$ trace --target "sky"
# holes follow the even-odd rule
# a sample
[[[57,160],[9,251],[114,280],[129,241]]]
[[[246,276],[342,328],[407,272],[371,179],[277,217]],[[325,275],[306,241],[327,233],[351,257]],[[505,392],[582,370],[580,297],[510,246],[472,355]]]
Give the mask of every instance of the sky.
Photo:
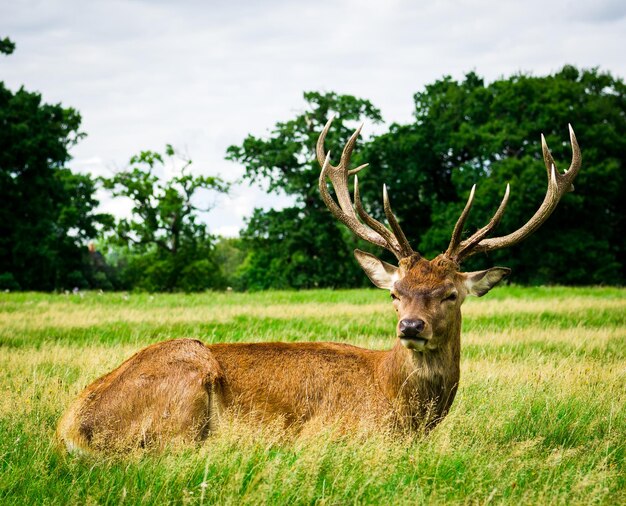
[[[71,169],[106,176],[125,168],[131,156],[142,150],[162,150],[168,142],[194,161],[194,172],[235,181],[243,174],[243,167],[223,159],[228,146],[241,143],[248,134],[264,137],[277,121],[286,121],[304,110],[303,91],[332,91],[369,99],[381,110],[386,123],[412,121],[413,94],[446,74],[458,79],[473,70],[489,82],[521,72],[539,76],[557,71],[565,64],[599,68],[623,79],[626,75],[626,0],[575,1],[571,0],[478,0],[382,1],[362,0],[310,1],[290,0],[243,1],[201,0],[4,0],[0,2],[0,38],[8,36],[18,45],[15,54],[0,58],[0,78],[11,90],[23,85],[30,91],[40,91],[45,102],[74,107],[81,113],[87,137],[72,149]],[[269,195],[257,186],[237,183],[229,195],[213,199],[216,206],[205,218],[212,232],[234,237],[255,207],[278,208],[290,204],[287,196]],[[101,190],[101,210],[122,216],[128,213],[130,203],[111,199]],[[174,176],[177,167],[168,167],[162,177]],[[367,124],[363,134],[374,131]]]

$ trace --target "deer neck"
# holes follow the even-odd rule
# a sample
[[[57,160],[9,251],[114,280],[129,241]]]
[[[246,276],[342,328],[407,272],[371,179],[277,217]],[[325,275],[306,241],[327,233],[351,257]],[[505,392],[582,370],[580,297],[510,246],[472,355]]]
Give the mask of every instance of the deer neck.
[[[395,414],[400,417],[403,425],[421,425],[427,427],[433,426],[445,416],[455,396],[460,374],[460,318],[458,325],[451,328],[448,336],[442,340],[443,344],[436,349],[419,352],[407,349],[398,338],[393,349],[387,352],[378,369],[379,383],[385,395],[393,407]]]

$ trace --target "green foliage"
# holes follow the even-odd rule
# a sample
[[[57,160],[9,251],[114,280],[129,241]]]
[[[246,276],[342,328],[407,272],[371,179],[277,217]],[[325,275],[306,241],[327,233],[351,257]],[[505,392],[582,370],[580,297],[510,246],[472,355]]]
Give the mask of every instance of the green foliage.
[[[456,191],[433,201],[428,228],[406,231],[416,239],[421,251],[433,254],[445,249],[451,231],[473,183],[478,183],[476,202],[468,223],[468,231],[486,223],[497,207],[507,182],[511,183],[512,197],[497,234],[504,235],[518,228],[534,214],[544,197],[547,183],[541,152],[540,135],[542,131],[561,170],[567,169],[571,155],[566,124],[573,124],[583,153],[583,166],[575,183],[576,193],[565,196],[552,217],[529,239],[517,246],[467,264],[479,268],[499,261],[514,268],[514,280],[526,283],[623,283],[626,278],[624,269],[626,228],[621,197],[625,189],[623,163],[626,156],[626,107],[624,82],[596,69],[580,71],[568,65],[556,74],[544,77],[517,75],[485,85],[482,79],[470,72],[461,83],[446,78],[426,87],[425,91],[415,94],[416,120],[414,128],[430,138],[429,143],[437,160],[436,169],[445,174]]]
[[[12,54],[16,47],[15,43],[12,41],[7,37],[0,39],[0,53],[3,54],[8,55]]]
[[[84,134],[79,131],[81,118],[78,112],[71,108],[42,103],[41,94],[29,92],[21,88],[15,92],[8,89],[0,81],[0,275],[3,285],[10,289],[31,289],[46,290],[89,286],[94,279],[85,245],[88,239],[97,235],[99,226],[109,223],[110,217],[96,213],[95,183],[88,175],[76,174],[64,167],[70,157],[68,151]],[[2,52],[10,53],[14,46],[7,38],[2,41]]]
[[[277,123],[268,138],[247,137],[240,146],[228,147],[227,158],[245,165],[245,179],[266,187],[268,191],[285,193],[296,198],[296,206],[279,211],[255,210],[241,235],[247,256],[239,271],[240,286],[253,289],[293,287],[300,288],[321,286],[361,286],[362,278],[354,262],[350,260],[352,247],[357,242],[350,238],[347,242],[343,227],[330,217],[320,198],[318,189],[319,165],[315,158],[315,145],[320,132],[330,115],[334,113],[337,117],[325,146],[338,156],[343,146],[343,140],[351,133],[353,122],[366,119],[375,122],[382,121],[380,113],[369,101],[346,95],[310,92],[304,94],[307,109],[293,120]]]
[[[21,89],[13,93],[0,82],[0,289],[137,288],[147,290],[199,290],[227,286],[242,289],[333,287],[358,287],[367,281],[352,258],[353,247],[377,250],[357,239],[332,217],[322,203],[318,189],[319,166],[314,153],[317,137],[331,113],[337,116],[326,142],[335,162],[358,121],[381,122],[381,114],[369,101],[344,94],[305,92],[305,110],[289,121],[278,122],[266,138],[249,135],[240,145],[228,147],[227,158],[245,165],[244,179],[270,191],[292,196],[295,205],[282,210],[254,211],[239,239],[215,241],[199,214],[210,209],[194,205],[206,192],[227,193],[228,185],[218,178],[191,175],[191,161],[178,159],[169,144],[163,154],[147,150],[132,158],[128,170],[100,181],[116,197],[132,200],[132,217],[114,222],[111,216],[96,213],[95,180],[66,169],[70,149],[82,136],[79,113],[73,109],[43,103],[40,95]],[[499,263],[512,267],[515,282],[538,284],[623,284],[626,279],[626,218],[620,198],[625,193],[626,112],[623,81],[596,69],[580,70],[567,65],[557,73],[543,77],[516,75],[487,84],[473,72],[458,82],[446,76],[415,94],[415,121],[406,125],[392,124],[387,132],[361,142],[354,156],[354,164],[371,163],[360,179],[362,198],[369,212],[383,222],[381,184],[389,186],[393,208],[414,248],[430,258],[443,251],[473,183],[479,183],[466,234],[487,222],[496,208],[508,181],[513,193],[496,235],[504,235],[523,225],[537,210],[547,189],[539,135],[543,132],[562,171],[571,157],[566,124],[574,125],[583,153],[583,166],[576,182],[576,192],[565,196],[553,216],[529,239],[515,247],[470,259],[465,268],[472,271]],[[116,268],[111,268],[96,251],[88,254],[83,245],[101,233],[101,247]],[[165,182],[162,174],[167,162],[179,167],[179,175]],[[0,39],[0,53],[10,54],[16,45],[8,38]],[[390,261],[388,252],[374,251]]]
[[[565,66],[560,72],[542,78],[519,74],[487,84],[473,72],[459,82],[447,77],[433,83],[415,95],[415,121],[407,125],[392,124],[388,132],[370,139],[355,155],[354,165],[368,161],[371,166],[360,179],[361,195],[369,212],[383,222],[381,187],[384,182],[389,186],[393,208],[413,246],[429,258],[445,250],[453,227],[463,207],[472,184],[478,183],[477,197],[465,233],[486,224],[497,207],[507,182],[511,183],[512,197],[496,235],[506,235],[524,224],[534,214],[543,199],[547,183],[541,155],[540,132],[544,133],[554,156],[564,170],[572,157],[567,135],[567,122],[574,125],[583,153],[583,166],[576,182],[576,192],[564,197],[556,212],[539,231],[518,246],[469,260],[466,269],[483,268],[500,262],[513,268],[517,283],[622,284],[626,278],[626,221],[620,199],[625,190],[623,161],[626,157],[626,112],[623,82],[607,73]],[[378,110],[367,101],[334,94],[306,93],[307,111],[288,122],[277,124],[268,140],[248,136],[241,146],[230,146],[227,157],[246,165],[246,179],[267,184],[268,191],[282,191],[297,198],[295,207],[278,211],[256,211],[241,234],[248,254],[242,268],[243,285],[252,288],[330,286],[354,286],[363,278],[354,268],[348,252],[358,241],[342,236],[321,202],[316,185],[320,167],[314,159],[314,142],[332,111],[338,115],[326,143],[336,158],[353,125],[344,122],[360,119],[381,120]],[[348,259],[351,268],[339,265]],[[381,255],[391,261],[387,251]]]
[[[299,288],[357,286],[362,286],[362,278],[353,260],[350,245],[355,243],[354,239],[342,235],[341,231],[337,230],[331,214],[305,208],[291,207],[278,211],[261,211],[257,209],[249,220],[247,229],[242,231],[241,239],[248,253],[239,270],[239,286],[254,290],[273,288]]]
[[[206,201],[206,192],[227,193],[230,186],[218,177],[193,175],[189,172],[193,161],[178,157],[171,145],[167,145],[164,154],[152,151],[144,151],[131,158],[128,169],[108,178],[101,178],[103,187],[111,192],[113,196],[129,198],[132,203],[131,217],[118,220],[114,232],[107,235],[111,250],[110,258],[117,264],[120,287],[141,289],[151,291],[170,291],[174,290],[195,291],[221,287],[225,284],[219,268],[213,259],[213,238],[206,225],[200,218],[200,213],[210,212],[211,206],[199,206],[194,202],[201,197]],[[167,180],[157,173],[165,168],[168,161],[180,174]]]
[[[507,182],[511,183],[512,197],[496,235],[506,235],[524,224],[535,213],[544,197],[547,183],[541,155],[540,132],[544,133],[554,156],[564,170],[572,157],[567,135],[567,122],[574,125],[583,153],[583,166],[576,182],[576,193],[565,196],[554,214],[540,230],[520,245],[467,261],[466,269],[483,268],[500,262],[513,268],[517,283],[622,284],[626,279],[626,218],[620,199],[626,189],[623,163],[626,158],[626,105],[623,82],[607,73],[565,66],[560,72],[542,78],[519,74],[487,84],[472,71],[461,82],[445,76],[415,95],[415,122],[407,125],[391,125],[388,132],[371,139],[355,155],[354,165],[368,161],[371,166],[360,179],[361,195],[370,213],[383,222],[381,184],[389,186],[393,208],[413,246],[429,258],[445,250],[453,227],[463,207],[472,184],[478,183],[477,197],[465,233],[486,224],[497,207]],[[353,286],[360,274],[347,274],[339,264],[350,256],[338,242],[340,236],[322,205],[317,190],[318,165],[313,159],[314,143],[331,111],[344,120],[366,119],[381,120],[378,112],[368,101],[332,94],[305,93],[310,110],[290,122],[278,124],[267,141],[249,136],[240,147],[229,147],[228,157],[245,164],[247,179],[267,182],[269,191],[281,190],[297,197],[297,207],[277,212],[256,212],[243,235],[250,250],[244,269],[247,287]],[[346,124],[336,121],[327,144],[336,155],[351,132]],[[318,280],[326,275],[322,263],[339,276]],[[386,251],[381,256],[391,259]]]
[[[389,187],[392,206],[414,248],[430,258],[446,249],[452,230],[473,184],[478,183],[475,202],[467,224],[467,234],[487,223],[499,204],[507,182],[511,183],[511,198],[496,235],[505,235],[522,226],[537,210],[545,195],[547,180],[541,152],[540,133],[544,134],[561,171],[568,167],[571,156],[567,124],[574,125],[583,155],[583,165],[575,183],[576,191],[564,197],[552,217],[531,237],[515,247],[470,259],[464,267],[469,270],[483,268],[499,263],[513,268],[513,280],[524,283],[623,284],[626,279],[626,216],[621,199],[626,190],[624,163],[626,159],[626,100],[623,81],[596,70],[580,70],[567,66],[555,74],[543,77],[516,75],[487,84],[473,72],[459,82],[447,77],[429,85],[415,96],[415,121],[408,125],[391,125],[388,132],[371,139],[356,155],[354,165],[368,161],[370,165],[359,178],[361,193],[366,209],[383,222],[381,187],[384,182]]]
[[[244,241],[240,238],[230,238],[220,237],[215,245],[214,254],[214,259],[219,266],[225,281],[227,287],[239,290],[245,289],[241,275],[242,265],[246,257],[244,249]]]

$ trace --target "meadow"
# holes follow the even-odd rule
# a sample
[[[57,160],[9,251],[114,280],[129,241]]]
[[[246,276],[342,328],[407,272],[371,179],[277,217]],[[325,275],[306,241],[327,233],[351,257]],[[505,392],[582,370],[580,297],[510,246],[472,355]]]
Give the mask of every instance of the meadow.
[[[525,288],[512,286],[494,289],[488,296],[465,302],[462,340],[461,381],[458,395],[447,418],[427,436],[360,433],[346,434],[328,427],[314,433],[288,438],[277,429],[229,425],[198,447],[174,447],[162,452],[133,453],[116,457],[68,457],[54,445],[54,429],[59,416],[83,387],[147,344],[178,337],[192,337],[207,342],[263,341],[340,341],[370,348],[386,349],[393,344],[395,317],[387,294],[374,290],[232,293],[209,293],[194,295],[1,293],[0,302],[0,504],[529,504],[626,504],[626,288]]]

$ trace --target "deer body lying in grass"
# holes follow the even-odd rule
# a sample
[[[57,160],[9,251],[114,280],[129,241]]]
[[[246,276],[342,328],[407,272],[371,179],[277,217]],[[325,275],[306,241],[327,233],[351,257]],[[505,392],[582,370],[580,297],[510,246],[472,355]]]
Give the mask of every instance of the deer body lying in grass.
[[[547,195],[535,215],[517,231],[502,237],[487,238],[500,220],[510,195],[508,185],[502,202],[489,224],[462,241],[463,228],[474,198],[474,187],[453,232],[447,251],[429,261],[411,248],[390,207],[387,191],[383,188],[384,210],[390,229],[367,214],[360,201],[356,172],[366,166],[350,169],[350,160],[360,129],[355,132],[345,146],[338,166],[333,166],[324,151],[324,140],[333,120],[329,120],[318,140],[317,157],[322,167],[318,184],[323,200],[334,216],[361,238],[392,252],[398,260],[397,268],[368,253],[356,250],[355,257],[375,286],[389,291],[398,317],[395,346],[389,351],[370,350],[339,343],[296,343],[204,344],[197,340],[181,339],[158,343],[141,350],[118,367],[87,387],[60,420],[56,434],[69,451],[159,445],[172,440],[199,441],[218,428],[223,415],[247,416],[262,422],[278,421],[294,428],[312,421],[334,421],[348,427],[373,421],[377,426],[413,430],[432,428],[446,415],[456,394],[460,372],[461,305],[468,295],[482,296],[511,272],[508,268],[496,267],[484,271],[461,273],[459,264],[470,255],[510,246],[529,236],[549,217],[566,191],[570,191],[581,163],[580,151],[571,127],[572,163],[567,172],[559,173],[542,136],[543,153],[548,175]],[[349,197],[348,178],[354,174],[354,201]],[[326,179],[332,182],[337,200],[330,195]]]

